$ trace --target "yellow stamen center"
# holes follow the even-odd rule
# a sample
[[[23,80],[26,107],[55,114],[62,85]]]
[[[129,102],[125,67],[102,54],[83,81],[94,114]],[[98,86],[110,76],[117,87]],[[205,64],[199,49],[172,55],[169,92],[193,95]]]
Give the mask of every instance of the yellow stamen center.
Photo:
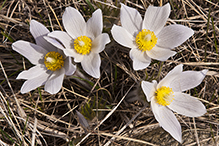
[[[144,29],[138,33],[135,39],[135,41],[137,45],[139,50],[144,51],[149,51],[155,46],[157,42],[157,38],[153,31],[147,30],[148,29]]]
[[[48,70],[55,71],[61,69],[64,65],[64,61],[63,57],[60,53],[53,51],[52,52],[48,52],[45,56],[44,59],[44,63],[46,67]]]
[[[158,89],[157,90],[155,93],[155,98],[157,103],[163,106],[171,105],[169,104],[174,100],[173,96],[174,97],[173,93],[172,88],[167,87],[163,86]]]
[[[78,53],[82,54],[83,55],[89,54],[91,50],[91,44],[92,46],[91,42],[92,43],[91,39],[86,36],[79,36],[81,37],[77,37],[74,41],[74,48],[77,52]]]

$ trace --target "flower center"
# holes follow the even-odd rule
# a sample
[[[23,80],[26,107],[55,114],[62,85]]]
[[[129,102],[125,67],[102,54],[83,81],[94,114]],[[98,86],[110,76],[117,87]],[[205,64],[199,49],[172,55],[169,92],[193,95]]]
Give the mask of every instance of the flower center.
[[[135,41],[137,45],[139,50],[144,51],[149,51],[155,46],[157,42],[157,38],[153,31],[147,30],[148,29],[143,29],[142,31],[138,33],[135,39]]]
[[[155,98],[157,103],[163,106],[171,105],[169,104],[174,100],[173,96],[174,97],[173,93],[172,88],[167,87],[163,86],[158,89],[157,90],[155,93]]]
[[[79,36],[81,37],[77,37],[74,41],[74,48],[77,52],[78,53],[82,54],[83,55],[89,54],[91,50],[91,44],[92,46],[91,41],[92,43],[91,39],[86,36]]]
[[[48,70],[55,71],[61,69],[64,65],[64,61],[63,57],[60,53],[53,51],[52,52],[48,52],[45,56],[44,59],[44,63],[46,67]]]

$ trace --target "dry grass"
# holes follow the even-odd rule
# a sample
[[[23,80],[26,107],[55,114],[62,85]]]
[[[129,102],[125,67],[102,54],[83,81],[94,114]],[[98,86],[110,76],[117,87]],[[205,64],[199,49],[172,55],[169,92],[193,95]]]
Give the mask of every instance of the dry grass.
[[[43,88],[39,88],[26,94],[20,94],[20,88],[24,81],[22,80],[16,80],[16,76],[23,70],[32,66],[27,60],[12,50],[11,43],[20,39],[35,43],[29,31],[29,25],[30,19],[34,19],[42,23],[50,30],[63,30],[61,18],[64,11],[67,6],[71,6],[77,8],[83,15],[86,19],[90,17],[93,11],[98,8],[102,9],[104,17],[104,31],[110,34],[110,30],[113,24],[119,24],[119,1],[124,2],[124,0],[117,1],[107,0],[103,1],[95,0],[58,0],[54,1],[48,0],[2,0],[0,3],[0,27],[1,31],[0,42],[0,139],[0,145],[74,145],[78,142],[82,145],[100,145],[109,144],[109,139],[114,139],[110,145],[137,145],[181,145],[159,126],[152,113],[149,107],[141,102],[145,98],[142,93],[139,84],[141,80],[146,78],[150,81],[154,79],[160,80],[175,66],[181,63],[184,64],[184,70],[196,70],[209,69],[207,76],[197,88],[187,91],[192,95],[200,99],[206,106],[207,112],[204,116],[196,118],[190,118],[180,115],[175,114],[182,125],[183,145],[216,145],[219,143],[218,136],[218,118],[219,107],[218,103],[219,77],[219,58],[217,45],[219,38],[219,1],[215,0],[169,0],[172,7],[170,18],[167,23],[170,24],[176,23],[185,25],[193,29],[195,33],[190,39],[180,46],[174,49],[179,53],[163,63],[153,60],[150,66],[146,69],[142,71],[134,71],[132,68],[132,63],[128,55],[129,49],[119,45],[111,38],[112,41],[101,54],[102,61],[101,70],[101,78],[97,79],[93,79],[81,70],[82,74],[78,73],[71,77],[67,77],[64,81],[62,90],[57,95],[51,95],[44,91]],[[151,4],[156,6],[160,6],[160,0],[127,0],[124,4],[134,7],[143,15],[146,7]],[[77,117],[76,110],[83,112],[89,120],[90,127],[85,131],[79,123]],[[164,5],[168,0],[161,0]],[[86,81],[75,77],[76,76],[86,79]],[[135,101],[130,101],[133,99],[139,99]],[[77,66],[81,69],[80,65]]]

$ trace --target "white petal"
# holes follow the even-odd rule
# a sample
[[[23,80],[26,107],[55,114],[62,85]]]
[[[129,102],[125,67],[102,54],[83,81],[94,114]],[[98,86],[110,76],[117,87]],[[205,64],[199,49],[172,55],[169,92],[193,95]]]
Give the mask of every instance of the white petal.
[[[170,13],[170,5],[168,2],[167,4],[161,7],[159,7],[149,6],[147,10],[146,11],[143,22],[142,29],[149,29],[149,30],[154,32],[156,36],[159,33],[164,26],[165,25]]]
[[[79,11],[74,8],[70,7],[67,7],[65,10],[64,15],[63,13],[62,19],[64,27],[69,35],[73,38],[80,37],[78,36],[84,35],[85,29],[86,29],[86,25],[85,21],[83,17],[80,13]]]
[[[191,29],[187,27],[182,25],[174,24],[175,25],[170,25],[163,28],[157,36],[158,38],[157,45],[164,48],[168,48],[171,49],[180,45],[188,39],[194,34],[194,31]]]
[[[66,56],[74,57],[76,55],[73,55],[77,52],[73,51],[73,49],[66,49],[64,50],[63,51]]]
[[[39,64],[39,59],[43,59],[42,58],[47,52],[47,50],[46,50],[40,46],[24,41],[20,40],[12,44],[12,49],[16,51],[28,59],[31,63],[35,65]]]
[[[59,49],[57,48],[56,52],[61,53],[59,54],[63,56],[63,58],[66,58],[66,55],[65,55],[63,50],[61,49]]]
[[[140,60],[136,59],[134,59],[133,62],[133,68],[135,71],[140,70],[147,68],[150,64],[150,62],[141,62]]]
[[[106,33],[104,33],[100,35],[96,38],[94,39],[96,40],[92,41],[92,50],[91,51],[95,53],[99,53],[103,51],[105,47],[106,44],[110,43],[110,39],[108,34]]]
[[[193,88],[199,85],[205,77],[205,76],[208,71],[209,70],[204,70],[200,71],[188,71],[182,72],[182,73],[177,75],[173,80],[169,82],[169,87],[172,88],[173,92],[180,92],[188,90]]]
[[[65,60],[64,67],[66,72],[64,73],[67,75],[72,75],[76,70],[76,65],[73,65],[71,59],[71,57],[67,57]]]
[[[86,55],[81,63],[82,67],[86,73],[87,73],[91,76],[95,78],[99,78],[100,76],[100,68],[101,60],[99,54],[93,53],[92,52],[88,55]]]
[[[149,66],[150,62],[151,64],[151,59],[152,58],[148,57],[146,53],[134,48],[132,48],[129,53],[130,55],[130,57],[133,61],[133,69],[135,70],[139,70],[144,69]]]
[[[114,24],[111,30],[112,35],[115,41],[124,46],[129,48],[133,48],[137,46],[134,45],[134,41],[135,39],[125,28],[115,25]]]
[[[136,36],[139,31],[141,31],[142,23],[142,18],[139,12],[135,9],[127,6],[121,3],[120,15],[120,19],[122,27],[124,27],[132,36]]]
[[[30,31],[34,38],[36,42],[36,44],[49,51],[54,51],[54,46],[47,42],[43,37],[44,36],[46,36],[49,32],[49,31],[44,25],[40,23],[35,20],[31,20],[30,25]]]
[[[174,79],[175,79],[175,77],[182,73],[183,69],[183,64],[180,64],[176,66],[175,65],[174,69],[173,69],[159,82],[158,87],[159,88],[163,86],[164,86],[168,87],[170,82]]]
[[[66,50],[65,49],[60,42],[59,43],[56,39],[46,36],[44,36],[44,38],[45,40],[53,45],[58,48],[62,50]]]
[[[55,51],[58,49],[50,43],[43,38],[45,37],[38,37],[36,40],[36,44],[40,46],[49,52]]]
[[[79,63],[77,62],[82,62],[84,58],[85,55],[80,54],[78,53],[74,50],[72,51],[72,49],[70,50],[76,54],[73,55],[75,55],[74,58],[74,62]]]
[[[184,93],[177,92],[175,93],[174,94],[174,99],[168,107],[174,111],[180,114],[191,117],[196,117],[204,115],[206,113],[206,109],[202,102],[195,98],[189,95]]]
[[[40,37],[36,39],[36,44],[40,46],[49,52],[55,51],[58,49],[46,40],[45,41],[44,37]]]
[[[146,96],[148,102],[150,102],[152,97],[155,95],[155,94],[157,83],[154,79],[152,83],[146,81],[142,81],[141,86],[141,87],[143,91]]]
[[[84,55],[78,53],[73,49],[67,49],[63,50],[66,56],[69,56],[74,58],[74,62],[81,62],[83,60],[84,56]]]
[[[44,90],[50,93],[51,94],[55,94],[61,89],[65,73],[65,69],[63,68],[60,69],[60,70],[53,72],[53,73],[49,78],[45,84]]]
[[[161,127],[163,127],[164,130],[171,134],[173,138],[174,138],[181,143],[182,141],[181,128],[180,124],[175,116],[171,110],[164,106],[157,104],[154,98],[152,98],[151,103],[152,112],[153,112],[156,119],[159,123]]]
[[[50,75],[50,74],[43,72],[38,72],[39,75],[35,78],[33,78],[29,80],[25,81],[21,88],[21,93],[23,94],[35,89],[38,87],[39,87],[44,84],[45,84],[45,83]]]
[[[48,36],[56,39],[61,42],[64,46],[66,48],[71,48],[72,43],[73,45],[73,40],[66,32],[62,31],[54,31],[50,33],[49,32]]]
[[[87,36],[93,39],[100,35],[102,31],[103,27],[103,24],[102,13],[101,9],[97,9],[92,15],[92,16],[87,22],[87,26],[86,30]]]
[[[34,38],[35,39],[38,37],[47,35],[49,32],[49,31],[44,25],[40,23],[35,20],[31,20],[30,25],[30,31],[32,35]]]
[[[17,77],[16,79],[32,79],[37,77],[38,75],[39,77],[39,72],[44,72],[48,71],[44,68],[40,66],[42,65],[38,65],[33,67],[32,66],[29,70],[25,70],[20,73]]]
[[[161,61],[166,61],[169,57],[174,56],[177,52],[169,50],[170,49],[163,48],[157,46],[153,47],[150,51],[146,51],[147,54],[150,58],[155,59]]]

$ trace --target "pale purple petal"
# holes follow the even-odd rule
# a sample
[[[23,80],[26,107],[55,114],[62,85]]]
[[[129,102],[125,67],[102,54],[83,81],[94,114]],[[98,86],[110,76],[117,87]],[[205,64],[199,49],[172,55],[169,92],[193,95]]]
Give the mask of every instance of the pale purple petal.
[[[135,9],[127,6],[121,3],[120,15],[120,19],[122,27],[126,29],[132,36],[136,36],[139,31],[141,31],[142,23],[142,18],[139,12]]]
[[[86,35],[91,38],[92,38],[92,40],[99,36],[101,33],[103,28],[103,24],[102,13],[101,9],[97,9],[92,15],[92,16],[87,22],[86,27],[87,25],[86,31]]]
[[[170,49],[163,48],[157,46],[153,47],[150,51],[146,51],[147,54],[150,58],[155,59],[161,61],[166,61],[169,57],[174,56],[177,52],[169,50]]]
[[[146,11],[143,22],[142,27],[142,29],[149,29],[149,30],[154,32],[156,36],[159,33],[166,23],[167,20],[170,14],[170,5],[168,2],[167,4],[161,7],[159,7],[149,6],[147,10]]]
[[[23,94],[35,89],[38,87],[39,87],[45,84],[45,83],[50,75],[51,74],[49,74],[45,72],[38,72],[39,75],[35,78],[33,78],[29,80],[25,81],[21,88],[21,93]]]
[[[62,69],[53,72],[53,73],[49,78],[45,84],[44,90],[50,93],[51,94],[55,94],[61,89],[65,73],[65,69],[64,68],[60,68]]]
[[[175,79],[175,77],[182,73],[183,69],[183,64],[180,64],[176,66],[175,65],[174,69],[173,69],[159,82],[158,87],[159,88],[163,86],[164,86],[168,87],[170,82]]]
[[[148,102],[150,102],[152,97],[156,95],[155,94],[157,84],[156,80],[152,80],[154,81],[151,83],[146,81],[142,81],[141,86],[141,87],[143,91],[146,96]]]
[[[115,41],[123,46],[130,48],[134,48],[137,46],[134,43],[135,39],[126,29],[120,26],[114,25],[113,26],[111,30],[112,35]]]
[[[25,70],[23,71],[18,75],[16,79],[32,79],[37,77],[38,75],[39,77],[39,71],[41,73],[42,72],[46,72],[47,71],[46,68],[41,65],[37,65],[32,67],[28,70]]]
[[[35,65],[39,64],[39,60],[43,58],[44,56],[48,51],[43,48],[42,47],[25,41],[19,40],[12,44],[12,49],[19,53],[28,59],[31,63]]]
[[[83,128],[87,128],[85,129],[89,128],[89,124],[86,119],[81,113],[76,110],[77,115],[79,120],[79,122]]]
[[[95,78],[99,78],[100,76],[100,68],[101,60],[99,54],[93,53],[92,52],[88,55],[85,55],[85,56],[82,62],[81,63],[82,67],[86,73]]]
[[[194,34],[194,31],[188,27],[182,25],[176,24],[172,25],[169,25],[163,28],[157,36],[158,39],[157,44],[159,47],[172,49],[180,45],[188,39]]]
[[[64,66],[65,70],[65,74],[68,75],[72,75],[76,70],[76,65],[72,64],[71,58],[69,57],[68,56],[65,60]]]
[[[54,51],[55,47],[54,49],[54,46],[47,42],[43,37],[47,35],[49,32],[49,31],[44,25],[40,23],[35,20],[31,20],[30,25],[30,31],[34,38],[36,42],[36,44],[40,46],[49,51]]]
[[[63,24],[65,29],[70,36],[74,39],[82,35],[86,35],[84,33],[86,28],[86,24],[84,19],[82,15],[81,15],[79,11],[72,7],[67,7],[65,10],[65,11],[62,17]]]
[[[181,143],[182,141],[181,127],[180,124],[175,116],[172,111],[165,106],[160,106],[162,105],[157,104],[154,98],[152,98],[151,102],[151,106],[153,114],[154,114],[155,118],[159,123],[162,128],[166,131],[171,134],[171,136]]]
[[[197,86],[202,82],[205,77],[205,76],[208,71],[209,70],[203,70],[201,71],[188,71],[182,72],[182,73],[177,75],[174,79],[169,81],[169,87],[172,88],[173,92],[180,92],[188,90],[193,88]]]
[[[59,42],[55,39],[47,36],[44,36],[44,39],[51,44],[58,48],[62,50],[65,50],[64,46]]]
[[[206,109],[202,102],[195,98],[189,95],[184,93],[177,92],[175,93],[174,94],[174,99],[168,107],[172,110],[180,114],[191,117],[196,117],[204,115],[206,113]]]
[[[144,69],[149,66],[151,62],[151,58],[147,56],[147,55],[146,53],[134,48],[132,48],[129,53],[130,55],[130,57],[133,61],[133,69],[135,70],[139,70]]]
[[[108,34],[106,33],[104,33],[100,35],[96,38],[94,39],[96,40],[92,41],[92,50],[91,51],[95,53],[99,53],[103,51],[105,49],[105,45],[109,43],[110,43],[110,39]]]
[[[30,31],[31,33],[34,38],[35,39],[41,36],[43,36],[47,35],[50,31],[42,24],[35,20],[31,20],[30,25]]]

